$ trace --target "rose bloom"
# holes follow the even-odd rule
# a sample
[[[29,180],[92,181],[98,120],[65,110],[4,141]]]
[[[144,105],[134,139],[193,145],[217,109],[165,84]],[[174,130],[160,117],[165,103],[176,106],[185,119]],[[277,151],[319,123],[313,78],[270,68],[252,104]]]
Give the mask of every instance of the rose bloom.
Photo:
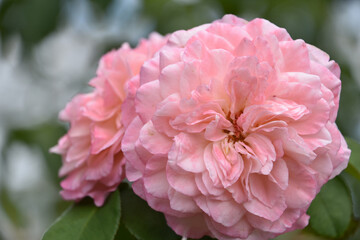
[[[152,57],[155,52],[165,43],[166,39],[157,34],[152,34],[149,40],[142,40],[135,49],[131,49],[127,43],[123,44],[121,48],[110,52],[102,57],[97,72],[97,77],[90,81],[90,85],[95,88],[92,93],[76,95],[60,114],[60,119],[70,123],[70,128],[67,134],[60,139],[58,145],[52,148],[51,151],[62,155],[62,166],[58,175],[66,177],[61,183],[62,190],[60,195],[67,200],[79,200],[87,196],[93,197],[96,206],[101,206],[109,193],[115,190],[124,177],[124,166],[123,155],[121,151],[121,142],[125,128],[121,122],[122,114],[122,104],[127,94],[125,90],[128,81],[137,76],[144,61]]]
[[[126,174],[136,194],[145,199],[153,209],[163,212],[170,227],[178,234],[186,237],[197,238],[207,235],[221,239],[267,239],[307,225],[309,217],[306,212],[322,185],[346,168],[350,152],[335,123],[338,107],[341,81],[339,66],[324,52],[300,40],[293,40],[286,31],[263,19],[256,19],[249,22],[231,15],[226,15],[220,20],[186,31],[172,33],[167,44],[150,60],[145,62],[140,72],[140,78],[133,83],[135,89],[123,105],[135,105],[133,113],[127,116],[135,116],[127,128],[122,143],[122,150],[126,159]]]

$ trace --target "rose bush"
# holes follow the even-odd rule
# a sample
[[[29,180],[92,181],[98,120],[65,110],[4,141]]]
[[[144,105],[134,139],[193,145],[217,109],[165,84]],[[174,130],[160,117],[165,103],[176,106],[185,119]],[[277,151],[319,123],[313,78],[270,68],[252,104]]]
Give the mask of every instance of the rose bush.
[[[196,238],[207,235],[222,239],[266,239],[308,225],[307,209],[322,185],[346,167],[350,152],[335,123],[339,102],[340,84],[340,69],[334,61],[330,61],[327,54],[301,40],[293,40],[286,31],[263,19],[256,19],[249,22],[231,15],[226,15],[223,19],[186,31],[179,31],[172,34],[167,43],[154,57],[143,64],[139,77],[130,79],[128,96],[122,106],[124,112],[121,122],[126,129],[122,142],[122,151],[126,159],[126,175],[135,193],[147,201],[152,208],[165,214],[167,222],[175,232],[182,236]],[[82,171],[94,171],[93,167],[72,167],[81,161],[72,161],[68,156],[69,167],[62,168],[62,174],[69,174],[68,168],[72,171],[69,178],[63,184],[66,196],[77,197],[70,187],[76,184],[76,194],[82,185],[77,186],[79,176],[94,176]],[[98,149],[106,148],[110,154],[119,152],[118,135],[111,133],[111,141],[102,141]],[[60,145],[72,157],[68,138],[73,137],[68,134]],[[88,140],[90,135],[87,122],[83,128]],[[72,124],[74,138],[78,135],[73,126],[78,124]],[[91,144],[87,142],[84,149],[89,150]],[[103,176],[101,171],[96,171],[95,176]]]
[[[124,132],[124,128],[121,122],[123,108],[122,104],[127,94],[125,90],[128,81],[132,78],[136,78],[144,61],[152,57],[155,52],[166,42],[166,38],[153,33],[148,40],[142,40],[135,49],[131,49],[129,45],[125,44],[118,50],[109,52],[101,58],[96,77],[89,84],[95,88],[93,92],[76,96],[59,115],[61,119],[70,123],[70,128],[67,134],[60,139],[58,145],[52,148],[51,151],[62,155],[63,164],[58,175],[66,177],[61,183],[62,190],[61,194],[64,199],[71,200],[79,200],[86,196],[92,197],[97,206],[101,206],[108,194],[116,189],[124,177],[123,165],[124,167],[123,155],[121,151],[121,141]]]

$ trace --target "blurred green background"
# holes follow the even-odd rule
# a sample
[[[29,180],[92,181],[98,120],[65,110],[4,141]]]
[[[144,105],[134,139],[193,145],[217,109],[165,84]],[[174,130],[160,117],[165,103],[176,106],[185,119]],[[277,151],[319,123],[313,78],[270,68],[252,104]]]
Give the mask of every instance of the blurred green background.
[[[186,29],[221,18],[225,13],[231,13],[249,20],[258,17],[266,18],[277,25],[286,28],[294,39],[300,38],[324,50],[342,67],[342,94],[337,124],[344,135],[360,141],[360,1],[331,0],[193,0],[4,0],[0,0],[0,240],[33,240],[40,239],[43,232],[69,204],[61,200],[58,193],[59,189],[58,169],[61,163],[60,157],[48,153],[48,149],[57,143],[58,138],[65,133],[67,126],[57,120],[57,114],[76,93],[89,91],[87,83],[95,74],[98,58],[110,49],[117,48],[126,41],[135,46],[139,39],[154,31],[164,34],[181,29]]]

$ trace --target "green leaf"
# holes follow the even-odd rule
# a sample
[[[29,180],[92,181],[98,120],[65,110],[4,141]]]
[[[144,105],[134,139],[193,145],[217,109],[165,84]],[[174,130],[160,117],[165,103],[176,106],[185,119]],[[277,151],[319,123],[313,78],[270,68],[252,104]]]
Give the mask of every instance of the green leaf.
[[[124,188],[121,190],[122,208],[122,220],[129,232],[133,235],[140,240],[177,240],[181,238],[181,237],[175,234],[167,225],[163,214],[155,211],[148,206],[146,202],[136,195],[133,192],[130,188]]]
[[[137,240],[128,230],[124,225],[122,222],[121,222],[117,232],[115,236],[114,240]]]
[[[352,200],[353,208],[353,214],[356,219],[360,219],[360,180],[356,178],[350,174],[346,172],[342,172],[340,176],[343,180],[346,185],[350,191]]]
[[[345,185],[339,178],[334,178],[323,186],[323,187],[312,203],[307,213],[310,215],[310,226],[314,231],[322,236],[329,237],[338,237],[342,236],[348,227],[351,221],[352,205],[350,197]]]
[[[312,234],[301,230],[294,230],[296,231],[289,232],[281,235],[273,239],[274,240],[287,240],[291,239],[300,240],[325,240],[328,238],[323,238],[323,237]]]
[[[47,240],[110,240],[114,239],[120,220],[121,213],[119,192],[115,190],[108,198],[105,204],[101,207],[97,207],[91,202],[86,199],[81,202],[70,207],[45,233],[42,239]]]
[[[349,172],[353,175],[357,176],[359,179],[360,175],[360,144],[355,140],[350,138],[346,138],[346,141],[348,145],[351,150],[351,153],[349,161]],[[354,169],[357,173],[358,174],[354,174]]]

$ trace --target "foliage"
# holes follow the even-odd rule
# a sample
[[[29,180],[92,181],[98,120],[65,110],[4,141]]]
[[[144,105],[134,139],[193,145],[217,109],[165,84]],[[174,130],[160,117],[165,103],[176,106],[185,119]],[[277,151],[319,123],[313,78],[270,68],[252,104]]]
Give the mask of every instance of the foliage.
[[[322,189],[315,199],[312,203],[308,211],[310,218],[310,227],[320,235],[327,237],[341,237],[344,233],[348,227],[351,219],[351,200],[349,195],[343,183],[337,177],[327,183]]]
[[[114,192],[109,197],[106,204],[102,207],[97,207],[86,199],[81,202],[83,203],[75,204],[67,209],[64,213],[46,232],[43,237],[43,240],[59,240],[63,239],[86,240],[106,240],[113,239],[116,233],[119,224],[121,213],[119,192]]]
[[[133,193],[128,184],[122,183],[118,190],[113,192],[102,208],[97,208],[86,199],[68,208],[45,233],[42,240],[55,240],[59,239],[78,240],[96,240],[118,240],[122,239],[131,240],[179,240],[182,238],[175,234],[166,224],[164,216],[160,213],[155,211],[148,206],[146,202]],[[208,236],[201,239],[204,240],[212,240]],[[117,234],[113,234],[115,229]]]

